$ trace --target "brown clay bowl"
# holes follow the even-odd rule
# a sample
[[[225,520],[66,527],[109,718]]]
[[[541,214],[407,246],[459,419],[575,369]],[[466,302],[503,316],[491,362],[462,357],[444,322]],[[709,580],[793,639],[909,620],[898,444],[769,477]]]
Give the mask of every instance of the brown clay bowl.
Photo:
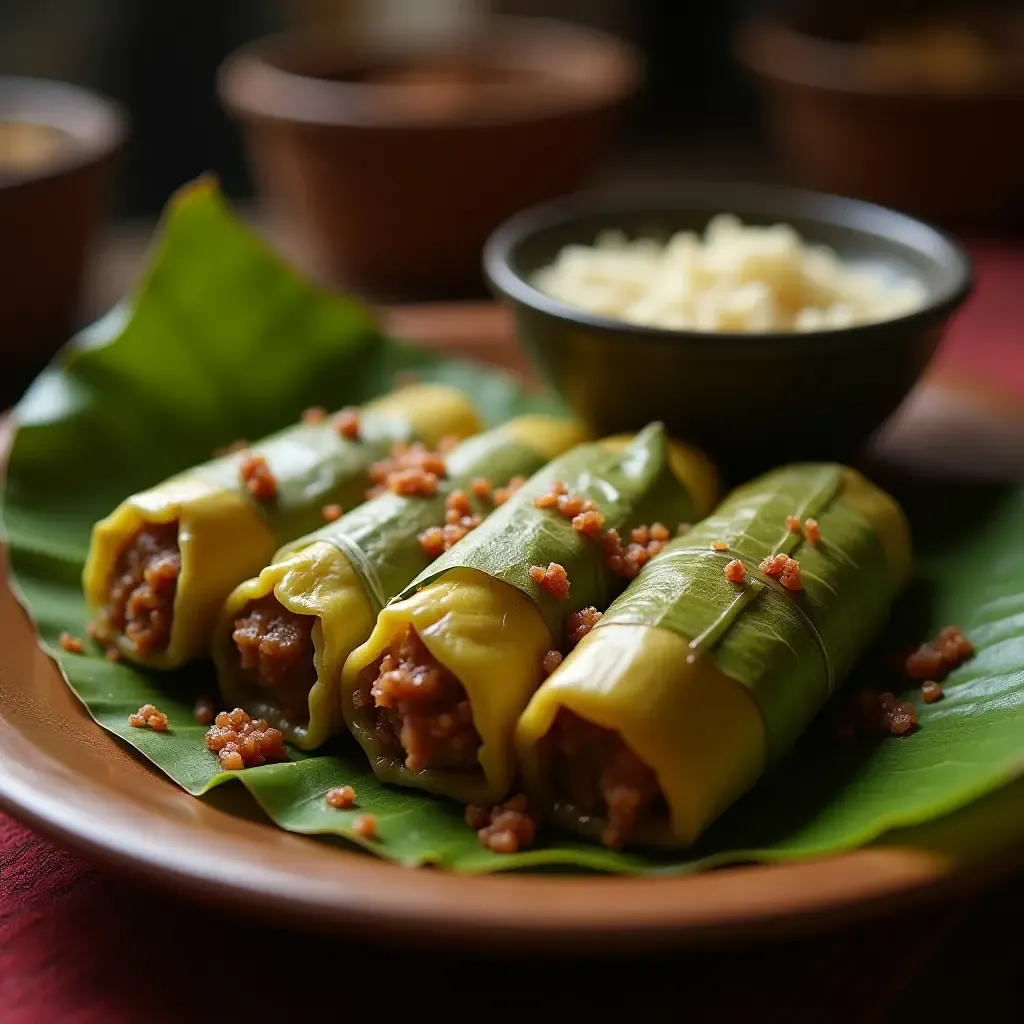
[[[898,17],[943,18],[942,25],[982,27],[992,35],[1010,37],[1015,25],[1007,4],[960,4],[870,0],[823,4],[802,0],[776,7],[774,12],[746,24],[738,36],[737,55],[759,83],[769,131],[798,184],[890,205],[958,230],[986,231],[1024,224],[1024,132],[1024,54],[1009,43],[1002,63],[986,66],[984,56],[953,39],[946,53],[903,52],[863,41]],[[1018,20],[1015,31],[1024,35],[1024,19]]]
[[[125,130],[125,117],[114,104],[83,89],[60,82],[0,76],[0,398],[11,401],[73,331],[87,249],[102,215],[104,195]]]
[[[577,189],[603,153],[621,105],[638,88],[641,60],[626,44],[590,30],[547,20],[494,18],[467,37],[443,47],[363,41],[340,29],[273,36],[244,47],[228,59],[220,71],[220,92],[227,109],[243,123],[258,186],[315,275],[374,297],[440,297],[480,286],[479,251],[491,229],[518,209]]]

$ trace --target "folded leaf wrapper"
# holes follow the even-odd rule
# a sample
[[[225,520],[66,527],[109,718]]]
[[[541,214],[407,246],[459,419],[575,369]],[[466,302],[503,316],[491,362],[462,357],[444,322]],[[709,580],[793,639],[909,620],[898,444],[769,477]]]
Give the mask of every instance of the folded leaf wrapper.
[[[592,605],[602,609],[625,584],[619,575],[608,570],[600,543],[574,530],[570,522],[553,510],[537,508],[533,499],[550,491],[555,480],[564,482],[570,494],[592,499],[605,517],[605,528],[627,529],[656,521],[674,526],[706,514],[714,498],[715,474],[701,454],[669,441],[661,424],[652,424],[634,438],[613,438],[576,447],[535,474],[520,491],[472,533],[439,558],[382,611],[370,639],[353,653],[343,669],[342,706],[346,721],[382,779],[475,803],[491,803],[505,796],[516,770],[513,736],[516,722],[541,680],[544,653],[562,646],[568,613]],[[366,701],[367,683],[387,651],[411,627],[428,652],[465,688],[480,743],[476,767],[465,770],[431,768],[412,773],[400,753],[382,741],[377,710]],[[565,567],[570,584],[568,600],[558,600],[532,580],[529,568],[554,562]]]
[[[527,415],[465,441],[445,457],[446,474],[433,496],[402,496],[388,491],[296,542],[286,545],[259,575],[238,586],[226,601],[214,638],[213,650],[221,693],[226,707],[239,706],[281,728],[292,742],[307,750],[318,746],[341,726],[340,685],[342,668],[351,651],[366,641],[384,604],[403,590],[431,561],[418,540],[421,533],[445,522],[446,500],[455,489],[465,491],[475,514],[485,516],[494,508],[490,498],[473,497],[471,485],[474,478],[486,478],[494,488],[504,486],[512,477],[531,475],[551,459],[583,439],[582,428],[570,421]],[[289,681],[270,683],[255,669],[244,670],[232,635],[237,621],[251,604],[271,597],[291,614],[312,617],[303,628],[311,628],[312,666],[300,666]],[[316,672],[311,686],[309,672]]]
[[[910,539],[903,515],[895,501],[851,469],[829,464],[791,466],[772,472],[732,493],[711,517],[666,547],[610,607],[600,622],[537,691],[518,724],[517,741],[527,791],[546,805],[555,822],[588,835],[600,834],[603,823],[592,807],[575,807],[552,781],[549,731],[563,708],[592,724],[617,733],[633,753],[654,772],[668,810],[637,830],[637,840],[646,844],[686,846],[760,777],[768,765],[788,751],[876,636],[910,571]],[[781,552],[799,560],[804,589],[793,593],[759,570],[763,558]],[[787,528],[787,515],[818,520],[822,540],[815,544]],[[745,564],[746,580],[739,584],[728,581],[723,568],[734,558]],[[727,551],[712,550],[716,541],[726,542]]]
[[[279,546],[323,523],[323,506],[336,503],[347,509],[360,504],[370,483],[370,465],[385,456],[395,441],[418,439],[432,446],[446,436],[465,437],[480,429],[477,413],[469,399],[457,389],[442,385],[416,383],[367,404],[359,410],[359,440],[344,438],[329,417],[319,423],[299,423],[252,445],[247,451],[264,458],[276,484],[276,495],[265,502],[252,498],[239,472],[245,453],[229,454],[188,470],[123,501],[111,514],[96,524],[83,577],[86,600],[102,624],[120,557],[143,530],[174,524],[180,564],[166,645],[143,649],[118,630],[111,630],[111,639],[126,658],[149,667],[171,669],[207,654],[215,620],[232,588],[265,566]]]

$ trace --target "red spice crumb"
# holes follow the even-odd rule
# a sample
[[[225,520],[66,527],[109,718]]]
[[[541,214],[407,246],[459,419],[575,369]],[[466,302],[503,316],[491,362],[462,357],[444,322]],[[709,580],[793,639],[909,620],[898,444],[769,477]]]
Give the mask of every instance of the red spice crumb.
[[[168,719],[167,715],[159,711],[154,704],[145,704],[134,714],[129,715],[128,722],[134,728],[141,728],[148,727],[155,732],[165,732],[168,728]]]
[[[328,504],[321,509],[324,520],[327,522],[333,522],[340,518],[343,513],[342,505],[337,504]]]
[[[820,528],[817,520],[811,518],[807,518],[804,524],[805,537],[807,541],[813,545],[819,544],[821,540]]]
[[[586,501],[582,496],[576,495],[565,494],[557,496],[557,508],[559,512],[564,518],[571,519],[583,512]]]
[[[599,611],[592,605],[570,614],[567,620],[567,638],[570,648],[575,647],[591,630],[600,620],[603,613]]]
[[[927,680],[943,674],[943,660],[941,652],[936,648],[925,643],[907,657],[904,668],[907,676],[912,679]]]
[[[488,479],[481,477],[471,480],[470,488],[473,493],[478,499],[483,500],[490,498],[491,494],[491,486]]]
[[[956,626],[948,626],[940,630],[935,640],[921,645],[906,658],[904,665],[905,674],[911,679],[928,680],[940,680],[974,654],[974,645]]]
[[[510,854],[529,847],[533,843],[539,824],[539,815],[532,813],[524,794],[517,794],[503,804],[495,806],[489,811],[479,807],[467,808],[466,819],[471,828],[477,826],[477,833],[481,843],[493,852],[501,854]]]
[[[530,566],[530,578],[539,586],[558,600],[565,600],[569,597],[570,583],[565,568],[557,563],[551,562],[546,569],[540,566]]]
[[[240,479],[254,499],[263,502],[272,500],[277,495],[277,482],[264,457],[249,452],[241,461],[239,467],[239,475]]]
[[[359,440],[360,432],[360,422],[358,410],[350,407],[346,407],[336,414],[333,420],[334,427],[339,435],[353,441]]]
[[[955,626],[948,626],[939,631],[936,642],[942,653],[944,661],[958,665],[973,655],[975,650],[972,642]]]
[[[558,650],[549,650],[545,655],[542,662],[542,669],[545,677],[551,675],[559,666],[564,658]]]
[[[622,556],[622,564],[621,573],[625,579],[632,580],[649,560],[647,548],[637,543],[631,543],[625,547]]]
[[[603,535],[601,541],[604,552],[609,555],[617,554],[621,553],[621,542],[619,534],[617,530],[613,528],[606,531]]]
[[[745,582],[746,571],[743,562],[735,558],[725,566],[724,573],[727,579],[731,582],[739,584]]]
[[[442,528],[438,527],[430,527],[418,536],[418,540],[421,547],[425,554],[432,559],[439,557],[445,550],[445,537]]]
[[[472,516],[472,509],[467,494],[460,489],[455,489],[448,496],[446,500],[446,510],[450,513],[455,513],[455,517],[454,522],[458,522],[462,517]]]
[[[329,789],[325,795],[325,802],[330,806],[337,809],[345,809],[351,807],[354,803],[356,799],[356,792],[352,786],[347,785]]]
[[[630,532],[630,538],[632,542],[646,547],[649,540],[649,528],[645,524],[632,529]]]
[[[377,837],[377,824],[376,819],[373,815],[367,814],[362,815],[353,822],[352,829],[355,834],[365,839],[372,839]]]
[[[685,522],[681,522],[677,525],[676,534],[678,536],[682,536],[688,533],[692,528],[692,524]]]
[[[79,654],[83,653],[85,646],[84,641],[78,637],[66,632],[62,632],[59,639],[60,646],[67,653]]]
[[[111,663],[118,663],[121,659],[121,653],[115,646],[108,646],[105,650],[104,656],[107,661]]]
[[[225,770],[235,770],[288,760],[281,731],[268,725],[264,719],[253,720],[243,709],[236,708],[230,712],[219,712],[205,735],[208,749],[217,753]]]
[[[496,489],[493,494],[493,502],[496,507],[500,506],[507,502],[525,483],[526,478],[522,476],[515,476],[510,479],[505,487]]]
[[[435,474],[417,467],[411,467],[398,470],[389,474],[387,481],[388,488],[395,494],[406,496],[412,496],[417,495],[427,497],[433,496],[437,492],[438,478]]]
[[[301,416],[301,423],[308,425],[314,425],[322,423],[326,420],[327,412],[323,407],[315,406],[305,409]]]
[[[212,699],[208,696],[203,696],[199,697],[195,703],[193,710],[193,717],[197,724],[204,725],[210,725],[213,721],[216,714],[216,707]]]
[[[794,533],[801,533],[801,525],[799,519],[793,515],[788,515],[786,518],[786,526],[788,531]]]
[[[781,552],[776,554],[767,556],[759,565],[760,571],[771,578],[777,578],[781,576],[789,561],[789,556]]]
[[[649,537],[651,541],[667,542],[670,537],[670,533],[667,527],[663,524],[656,521],[650,525],[649,532]]]
[[[944,692],[942,685],[936,681],[929,680],[922,683],[921,690],[924,703],[929,704],[935,703],[943,698]]]
[[[711,545],[711,549],[717,552],[724,552],[728,550],[728,544],[722,540],[714,540]]]
[[[465,812],[465,820],[467,825],[476,832],[488,825],[491,819],[491,812],[489,808],[477,805],[467,805]]]
[[[605,516],[597,510],[585,510],[573,517],[572,526],[575,531],[597,540],[601,535],[605,521]]]
[[[646,549],[649,558],[654,558],[665,546],[666,542],[659,540],[652,540],[648,542]]]
[[[889,730],[892,735],[901,736],[909,734],[917,725],[916,713],[913,705],[908,702],[902,702],[885,710],[888,716]]]
[[[104,624],[96,621],[91,621],[87,626],[87,636],[93,641],[102,645],[109,644],[113,639],[109,630]]]
[[[804,586],[801,575],[799,562],[795,559],[789,558],[779,578],[779,582],[783,587],[792,592],[798,592],[803,590]]]

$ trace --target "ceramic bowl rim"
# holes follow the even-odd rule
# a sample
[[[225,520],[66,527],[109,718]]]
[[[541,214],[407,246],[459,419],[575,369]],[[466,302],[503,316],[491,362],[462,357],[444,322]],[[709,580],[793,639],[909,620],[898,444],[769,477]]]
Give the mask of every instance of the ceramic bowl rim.
[[[74,143],[55,159],[37,169],[12,174],[8,181],[0,182],[0,194],[53,179],[101,162],[109,157],[121,147],[128,133],[128,117],[120,104],[90,89],[64,81],[26,76],[0,75],[0,96],[9,88],[16,97],[10,117],[0,113],[0,118],[55,128],[72,136]],[[20,97],[30,97],[30,102],[26,104]]]

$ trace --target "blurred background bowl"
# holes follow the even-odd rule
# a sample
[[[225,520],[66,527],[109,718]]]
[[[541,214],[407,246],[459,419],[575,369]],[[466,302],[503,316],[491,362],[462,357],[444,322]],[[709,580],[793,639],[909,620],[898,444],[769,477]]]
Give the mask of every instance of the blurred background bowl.
[[[242,48],[226,61],[219,76],[223,103],[243,124],[259,191],[298,234],[298,246],[329,281],[375,298],[438,297],[481,285],[478,253],[490,230],[516,210],[578,188],[605,150],[621,106],[637,89],[642,61],[630,46],[591,29],[542,19],[488,18],[472,22],[460,36],[438,40],[414,36],[368,39],[337,26],[267,38]]]
[[[1024,11],[1019,3],[999,2],[954,3],[941,0],[793,0],[750,22],[738,35],[738,56],[759,81],[769,133],[797,183],[898,207],[958,230],[983,231],[1024,223],[1024,39]]]
[[[630,205],[604,196],[581,197],[524,211],[499,228],[488,241],[484,255],[486,273],[495,292],[511,307],[518,335],[545,378],[599,434],[633,430],[656,418],[664,421],[675,434],[699,444],[740,476],[794,459],[849,459],[898,406],[931,360],[951,313],[964,301],[973,286],[969,257],[951,239],[920,221],[870,203],[801,190],[746,185],[698,184],[681,187],[663,199],[642,199]],[[577,310],[545,295],[529,281],[568,244],[592,245],[601,230],[618,229],[628,236],[666,239],[677,230],[703,231],[713,214],[731,212],[749,224],[789,223],[807,242],[828,245],[843,258],[922,282],[928,296],[921,310],[897,319],[836,330],[800,333],[711,333],[634,325]]]
[[[39,79],[0,76],[0,279],[4,291],[0,310],[0,391],[6,399],[13,397],[39,371],[75,328],[87,251],[103,213],[105,193],[125,131],[125,118],[113,103],[74,85]]]

